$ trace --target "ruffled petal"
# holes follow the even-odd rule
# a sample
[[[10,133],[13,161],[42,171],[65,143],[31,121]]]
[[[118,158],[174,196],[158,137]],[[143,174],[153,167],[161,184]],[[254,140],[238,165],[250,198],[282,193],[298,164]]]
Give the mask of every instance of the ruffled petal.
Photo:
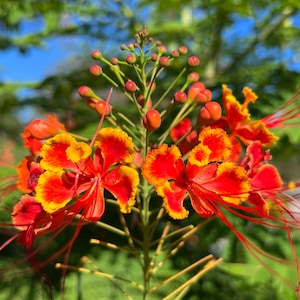
[[[223,103],[226,113],[226,118],[230,127],[232,131],[234,131],[237,125],[241,123],[246,123],[250,122],[250,115],[248,111],[247,107],[244,106],[244,107],[240,104],[232,93],[232,92],[226,85],[222,85],[222,99]]]
[[[183,206],[183,202],[186,195],[186,189],[181,187],[175,182],[170,182],[166,181],[164,185],[159,186],[156,188],[157,194],[163,198],[165,208],[170,217],[174,219],[183,219],[187,218],[189,212]]]
[[[216,199],[210,199],[213,201],[209,202],[208,199],[212,198],[211,194],[206,194],[202,192],[193,186],[193,188],[188,190],[192,206],[198,215],[204,218],[207,218],[213,215],[215,212],[213,208],[210,204],[216,202]],[[218,195],[214,195],[214,197],[219,197]]]
[[[244,144],[248,145],[250,142],[255,141],[260,141],[263,147],[264,146],[270,146],[275,144],[279,139],[279,137],[278,137],[267,128],[266,124],[259,120],[246,124],[242,125],[236,128],[235,133],[235,135],[239,137],[242,141]]]
[[[195,165],[199,167],[201,167],[206,165],[209,163],[209,159],[210,155],[212,152],[208,147],[202,144],[200,144],[193,148],[193,149],[190,154],[188,159],[188,163],[191,165]]]
[[[224,201],[238,205],[240,204],[248,198],[250,189],[250,181],[247,176],[244,168],[237,166],[231,162],[225,162],[217,166],[216,175],[210,182],[203,183],[202,186],[205,190],[211,191],[221,196]],[[205,172],[205,169],[202,171]]]
[[[109,169],[109,167],[116,163],[131,163],[135,152],[133,143],[131,138],[125,132],[120,129],[116,128],[102,128],[98,134],[95,142],[95,146],[101,149],[101,153],[103,157],[104,162],[103,169],[104,172]]]
[[[46,170],[54,172],[58,172],[64,169],[76,169],[76,164],[71,161],[68,157],[66,151],[73,143],[76,143],[76,140],[70,135],[66,133],[61,133],[63,134],[58,134],[52,138],[47,140],[41,150],[41,154],[42,159],[40,163],[42,168]]]
[[[39,178],[38,183],[36,187],[36,199],[42,206],[45,211],[51,213],[56,211],[60,209],[66,205],[74,196],[74,187],[72,183],[66,182],[63,178],[64,172],[55,172],[45,171]]]
[[[211,162],[216,161],[224,161],[228,159],[231,155],[232,150],[233,146],[230,138],[224,130],[220,128],[214,128],[206,127],[200,132],[199,137],[198,139],[200,143],[208,147],[211,151],[209,158],[210,163]]]
[[[146,180],[150,183],[156,185],[160,185],[165,183],[165,181],[171,179],[176,180],[184,170],[184,166],[179,148],[173,144],[170,148],[167,144],[162,144],[158,149],[154,149],[149,152],[146,157],[142,169],[142,173]]]
[[[131,207],[135,204],[135,197],[137,192],[137,188],[139,183],[139,176],[138,172],[134,169],[130,167],[126,166],[121,166],[115,168],[104,176],[102,179],[103,186],[110,192],[112,193],[117,200],[120,207],[120,211],[123,213],[128,213],[131,211]]]

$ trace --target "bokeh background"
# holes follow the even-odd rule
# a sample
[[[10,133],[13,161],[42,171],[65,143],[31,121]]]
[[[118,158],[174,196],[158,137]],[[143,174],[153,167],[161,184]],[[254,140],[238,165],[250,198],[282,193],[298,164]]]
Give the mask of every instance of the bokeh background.
[[[0,152],[2,156],[10,154],[11,163],[17,165],[20,157],[25,154],[20,136],[25,125],[34,118],[43,118],[47,112],[53,112],[70,130],[83,134],[91,134],[96,127],[98,120],[97,114],[90,110],[78,95],[77,90],[80,85],[87,85],[105,95],[110,87],[106,81],[92,77],[87,70],[93,62],[90,55],[96,48],[109,58],[124,56],[120,49],[121,44],[133,41],[133,35],[145,25],[154,39],[162,41],[168,49],[176,49],[183,44],[189,47],[189,53],[200,57],[201,62],[197,70],[206,86],[212,90],[214,100],[220,100],[221,86],[224,82],[232,88],[237,98],[242,99],[241,89],[248,85],[260,96],[257,104],[250,108],[253,117],[258,118],[273,112],[292,96],[300,82],[300,4],[298,0],[263,0],[259,1],[225,0],[204,1],[198,0],[171,0],[167,1],[153,0],[81,0],[60,1],[54,0],[0,1]],[[224,257],[225,262],[194,285],[185,299],[295,299],[294,294],[279,280],[256,263],[242,246],[233,233],[217,220],[213,220],[171,261],[164,268],[164,275],[175,273],[188,264],[208,253]],[[139,276],[139,266],[128,255],[89,245],[89,239],[95,236],[104,240],[116,239],[105,232],[90,225],[85,227],[73,248],[70,264],[79,266],[81,256],[88,256],[99,269],[134,278]],[[127,299],[114,282],[93,275],[68,272],[66,280],[65,299]],[[296,128],[291,130],[282,129],[275,132],[281,136],[281,140],[273,150],[274,162],[280,169],[283,179],[287,181],[300,179],[300,130]],[[0,273],[0,299],[47,299],[47,284],[34,274],[21,270],[14,275],[7,276]],[[260,247],[272,254],[287,258],[290,246],[283,233],[266,228],[250,225],[246,221],[233,219],[235,226],[248,234]],[[0,268],[8,266],[25,254],[15,244],[0,252]],[[45,270],[49,276],[55,297],[59,297],[59,287],[61,272],[50,265]],[[39,255],[44,258],[59,247],[72,231],[51,242]],[[19,194],[14,194],[2,200],[2,207],[15,200]],[[288,266],[278,266],[278,273],[291,272]],[[113,100],[121,107],[123,98],[116,93]],[[12,171],[1,167],[0,176],[7,176]],[[10,220],[3,210],[0,215],[1,221]],[[295,244],[299,248],[299,233],[295,232]],[[0,243],[8,238],[1,229]],[[192,220],[196,225],[200,218],[192,215]],[[103,218],[110,218],[108,210]],[[171,78],[173,70],[168,72]]]

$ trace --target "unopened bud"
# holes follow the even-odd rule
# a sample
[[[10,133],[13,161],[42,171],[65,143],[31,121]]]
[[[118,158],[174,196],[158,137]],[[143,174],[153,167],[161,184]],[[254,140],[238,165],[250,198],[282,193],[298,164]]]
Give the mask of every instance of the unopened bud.
[[[94,50],[91,54],[92,58],[96,60],[98,60],[102,58],[102,55],[100,51],[96,50]]]
[[[143,124],[146,129],[150,131],[154,131],[158,129],[161,125],[161,118],[160,114],[157,110],[151,109],[150,110],[149,109],[143,119]]]
[[[195,67],[199,65],[200,61],[200,59],[196,56],[192,56],[188,58],[188,65],[192,67]]]
[[[188,53],[188,48],[185,46],[180,46],[179,49],[179,53],[183,55]]]
[[[186,102],[187,98],[187,97],[186,93],[182,91],[179,91],[175,93],[174,96],[174,101],[177,103],[181,104]]]
[[[128,80],[125,84],[125,88],[127,92],[132,93],[136,91],[137,90],[137,86],[136,83],[130,80]]]
[[[169,65],[169,61],[168,57],[164,56],[162,56],[159,60],[159,65],[162,67],[167,67]]]
[[[78,92],[81,97],[86,98],[95,98],[99,100],[100,99],[94,92],[90,87],[86,86],[81,86],[80,88],[79,86]]]
[[[95,76],[100,76],[102,73],[102,68],[100,66],[96,65],[92,65],[90,68],[90,73]]]
[[[102,100],[98,100],[100,101],[97,101],[95,105],[95,109],[99,115],[101,115],[105,114],[105,116],[109,115],[111,112],[111,106],[107,104],[108,103]]]
[[[202,125],[210,125],[216,122],[220,119],[222,114],[222,110],[220,104],[214,101],[211,101],[207,103],[200,109],[199,113],[198,120]]]
[[[116,57],[112,57],[111,60],[110,60],[113,65],[117,65],[118,63],[118,58]]]
[[[126,57],[126,62],[129,64],[134,64],[136,61],[136,57],[133,55],[131,54]]]
[[[192,83],[194,82],[197,82],[198,81],[200,76],[199,75],[197,72],[192,72],[188,75],[187,80]]]

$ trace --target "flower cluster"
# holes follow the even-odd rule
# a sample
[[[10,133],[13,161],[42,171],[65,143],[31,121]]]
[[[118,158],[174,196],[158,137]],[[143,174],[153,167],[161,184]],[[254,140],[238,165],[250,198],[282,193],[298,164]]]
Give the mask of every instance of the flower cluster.
[[[121,91],[130,102],[132,115],[123,112],[100,97],[90,87],[81,86],[78,91],[80,96],[86,100],[87,105],[102,118],[93,138],[77,136],[69,132],[53,115],[49,115],[47,120],[33,120],[23,132],[24,145],[31,153],[23,159],[17,168],[18,180],[15,185],[23,194],[13,208],[11,216],[13,225],[18,231],[15,237],[31,251],[34,239],[47,233],[60,231],[76,219],[80,227],[85,222],[98,222],[105,212],[105,203],[111,196],[115,199],[121,213],[130,213],[133,208],[138,215],[145,232],[143,243],[149,238],[147,231],[153,215],[159,210],[155,220],[160,221],[165,213],[172,219],[186,219],[189,215],[184,202],[189,200],[194,211],[202,218],[208,218],[214,215],[222,221],[234,232],[244,245],[254,253],[257,248],[236,229],[225,214],[224,209],[236,216],[257,223],[285,229],[293,247],[290,235],[290,226],[299,226],[299,218],[290,208],[291,198],[285,193],[287,186],[283,182],[276,167],[270,163],[271,155],[268,149],[280,139],[270,130],[289,120],[299,117],[298,106],[291,110],[284,106],[291,114],[289,119],[283,112],[257,120],[252,120],[247,106],[259,97],[248,87],[243,88],[244,100],[241,104],[226,85],[222,85],[222,98],[220,102],[212,100],[213,94],[199,79],[199,74],[191,69],[199,65],[200,61],[196,56],[186,57],[188,49],[183,46],[167,54],[167,48],[160,42],[154,40],[143,30],[135,36],[136,42],[121,46],[121,50],[130,52],[123,60],[114,57],[108,60],[98,51],[92,51],[92,58],[103,64],[90,67],[91,75],[105,79],[117,90]],[[159,82],[168,82],[169,74],[163,75],[175,61],[180,71],[162,92]],[[151,208],[150,201],[160,198],[159,207]],[[151,262],[144,257],[144,269],[150,268]],[[105,71],[104,65],[108,68],[110,75]],[[71,244],[61,251],[66,251]],[[298,261],[295,255],[296,266]]]

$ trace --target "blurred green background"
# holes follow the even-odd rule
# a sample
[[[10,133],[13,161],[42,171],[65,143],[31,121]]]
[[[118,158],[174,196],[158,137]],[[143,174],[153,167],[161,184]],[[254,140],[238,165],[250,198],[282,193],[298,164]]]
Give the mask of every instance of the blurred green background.
[[[296,0],[239,1],[235,0],[198,1],[194,0],[100,1],[6,1],[0,0],[0,151],[2,155],[8,147],[7,141],[13,141],[16,161],[25,154],[20,137],[24,124],[35,118],[42,118],[47,112],[52,112],[74,132],[92,134],[99,117],[86,106],[77,93],[78,86],[87,85],[97,90],[107,91],[110,87],[105,80],[93,78],[87,70],[93,62],[90,56],[91,50],[98,49],[109,58],[123,55],[119,45],[133,41],[133,35],[145,25],[154,39],[159,40],[171,50],[187,44],[190,54],[199,55],[201,62],[198,71],[201,79],[213,92],[214,100],[220,100],[221,83],[229,84],[238,98],[242,100],[241,91],[243,86],[248,85],[260,96],[257,104],[249,107],[253,116],[258,118],[273,112],[289,99],[300,84],[300,3]],[[172,274],[208,253],[224,257],[225,262],[207,275],[191,288],[185,299],[296,299],[295,295],[278,279],[256,264],[231,231],[218,220],[213,220],[163,268],[162,275]],[[70,264],[79,266],[81,256],[88,256],[100,270],[135,278],[140,276],[139,267],[130,256],[98,246],[89,246],[89,239],[97,237],[109,241],[108,233],[90,225],[84,228],[73,248]],[[139,299],[134,293],[134,288],[118,287],[111,281],[88,274],[72,272],[67,274],[65,299],[127,299],[121,289],[133,294],[133,299]],[[274,161],[281,171],[284,180],[300,180],[300,129],[276,131],[282,138],[273,151]],[[32,273],[22,273],[13,277],[0,273],[0,299],[47,299],[47,284]],[[235,226],[248,234],[257,244],[268,252],[282,257],[291,258],[288,253],[290,246],[283,233],[249,224],[245,221],[232,218]],[[22,256],[22,251],[11,245],[0,253],[0,268],[8,266]],[[72,234],[71,230],[61,235],[39,254],[42,259],[53,252]],[[55,293],[55,299],[59,297],[59,285],[61,272],[50,265],[46,269]],[[278,266],[278,273],[290,272],[294,267]],[[3,200],[2,205],[16,200],[17,194]],[[0,176],[5,176],[12,171],[1,168]],[[197,215],[188,220],[195,224],[200,221]],[[0,243],[8,239],[0,230]],[[7,213],[1,212],[0,221],[6,221]],[[299,233],[295,232],[295,242],[298,249]],[[174,286],[167,286],[169,293]],[[162,299],[162,295],[158,295],[156,299]]]

